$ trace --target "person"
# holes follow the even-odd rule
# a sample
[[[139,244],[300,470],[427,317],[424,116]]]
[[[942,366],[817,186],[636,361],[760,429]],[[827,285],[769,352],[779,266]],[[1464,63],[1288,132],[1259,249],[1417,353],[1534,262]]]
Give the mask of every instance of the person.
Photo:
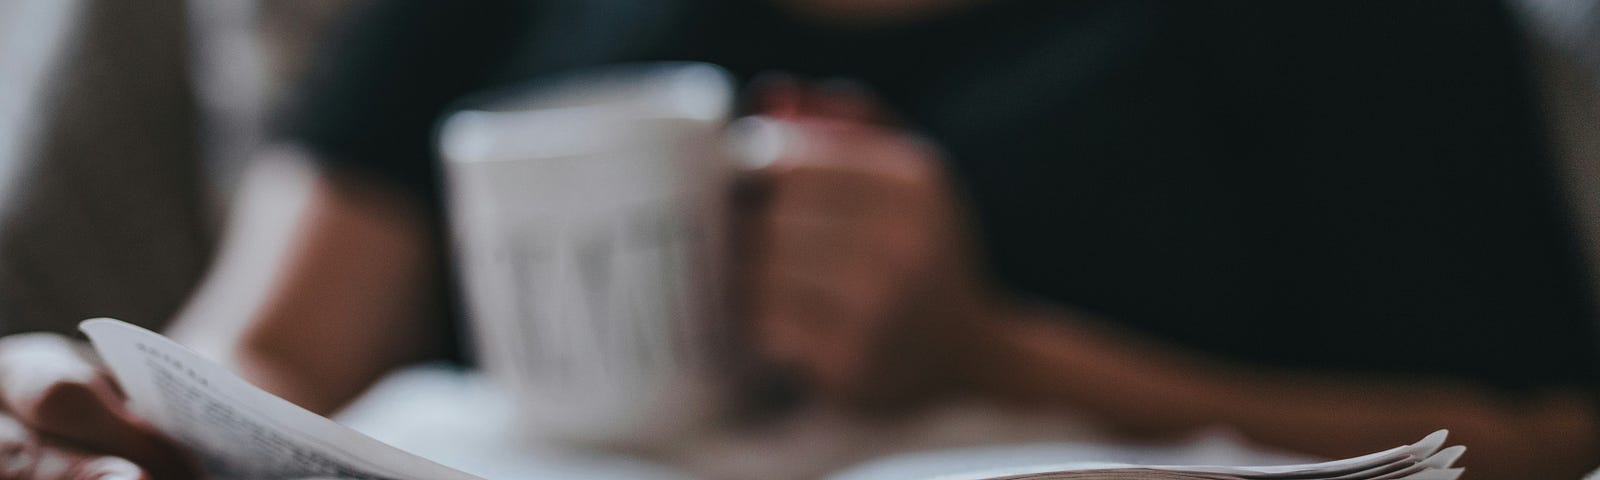
[[[244,214],[240,231],[284,233],[268,238],[236,235],[178,335],[228,339],[216,347],[258,384],[316,412],[334,411],[395,365],[436,354],[451,328],[433,318],[447,310],[428,131],[454,99],[484,89],[586,66],[628,61],[697,60],[720,64],[753,85],[754,111],[775,119],[797,140],[756,179],[762,194],[750,207],[753,252],[746,263],[751,342],[768,360],[797,372],[817,400],[889,413],[952,394],[1081,411],[1131,434],[1154,435],[1225,423],[1256,441],[1317,455],[1344,456],[1407,442],[1440,427],[1471,448],[1467,478],[1579,478],[1600,460],[1600,425],[1595,402],[1595,318],[1581,248],[1562,198],[1517,29],[1501,2],[1227,2],[960,0],[718,0],[635,3],[592,0],[476,3],[376,2],[321,61],[284,136],[310,166],[290,229],[265,228]],[[150,432],[118,407],[111,386],[82,359],[66,374],[17,381],[28,352],[64,351],[60,339],[34,336],[0,345],[0,391],[21,435],[43,435],[82,465],[123,457],[157,475],[183,475],[169,448],[128,449]],[[231,255],[263,241],[274,261],[245,261]],[[213,316],[249,319],[231,330],[193,320]],[[753,80],[771,70],[820,81]],[[259,298],[249,302],[222,302],[242,289]],[[65,407],[101,414],[63,419]]]

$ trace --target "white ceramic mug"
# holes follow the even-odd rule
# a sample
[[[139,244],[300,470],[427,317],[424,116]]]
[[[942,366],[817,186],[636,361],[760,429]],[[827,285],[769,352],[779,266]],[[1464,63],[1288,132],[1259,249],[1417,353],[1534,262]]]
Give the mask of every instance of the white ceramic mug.
[[[727,386],[714,361],[728,340],[723,291],[728,197],[735,168],[720,151],[718,137],[730,114],[734,85],[724,70],[706,64],[672,63],[623,66],[572,75],[476,103],[447,117],[439,129],[452,240],[478,356],[488,373],[508,388],[518,406],[522,430],[535,436],[588,444],[635,445],[672,440],[709,425],[725,404]]]

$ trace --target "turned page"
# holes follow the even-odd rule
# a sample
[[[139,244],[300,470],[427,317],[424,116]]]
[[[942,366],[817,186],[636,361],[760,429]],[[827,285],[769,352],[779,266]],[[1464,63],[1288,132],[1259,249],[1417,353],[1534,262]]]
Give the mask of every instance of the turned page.
[[[391,447],[256,387],[233,373],[159,334],[113,319],[93,319],[80,324],[126,394],[133,411],[196,453],[209,477],[221,480],[327,478],[406,480],[478,480],[469,475]]]

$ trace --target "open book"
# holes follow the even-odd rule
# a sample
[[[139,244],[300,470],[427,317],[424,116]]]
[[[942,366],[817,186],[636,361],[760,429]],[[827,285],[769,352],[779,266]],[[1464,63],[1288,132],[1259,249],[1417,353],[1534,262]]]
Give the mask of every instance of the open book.
[[[394,448],[297,406],[256,387],[217,364],[156,333],[113,319],[94,319],[80,325],[123,388],[134,411],[197,454],[206,472],[215,479],[297,479],[312,478],[430,480],[475,479],[479,478]],[[1320,480],[1454,480],[1462,470],[1453,466],[1465,447],[1444,447],[1446,433],[1440,430],[1416,443],[1360,457],[1323,463],[1264,467],[1168,466],[1081,463],[946,475],[938,480],[1060,479],[1069,480],[1192,479],[1219,480],[1246,479]]]

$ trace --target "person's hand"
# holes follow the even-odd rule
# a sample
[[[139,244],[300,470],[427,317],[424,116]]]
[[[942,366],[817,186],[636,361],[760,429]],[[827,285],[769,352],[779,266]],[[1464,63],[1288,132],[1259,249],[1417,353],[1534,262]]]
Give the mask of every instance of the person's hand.
[[[938,149],[905,130],[886,124],[884,111],[857,90],[806,89],[785,85],[763,98],[764,128],[777,137],[772,163],[761,168],[755,178],[761,195],[747,221],[751,239],[747,276],[757,347],[770,359],[798,371],[809,388],[827,400],[876,409],[899,408],[963,388],[966,374],[978,366],[994,302],[982,277],[959,196],[947,175]]]
[[[120,391],[83,344],[56,335],[37,333],[0,337],[0,480],[179,479],[198,478],[186,456],[170,441],[128,411]]]

